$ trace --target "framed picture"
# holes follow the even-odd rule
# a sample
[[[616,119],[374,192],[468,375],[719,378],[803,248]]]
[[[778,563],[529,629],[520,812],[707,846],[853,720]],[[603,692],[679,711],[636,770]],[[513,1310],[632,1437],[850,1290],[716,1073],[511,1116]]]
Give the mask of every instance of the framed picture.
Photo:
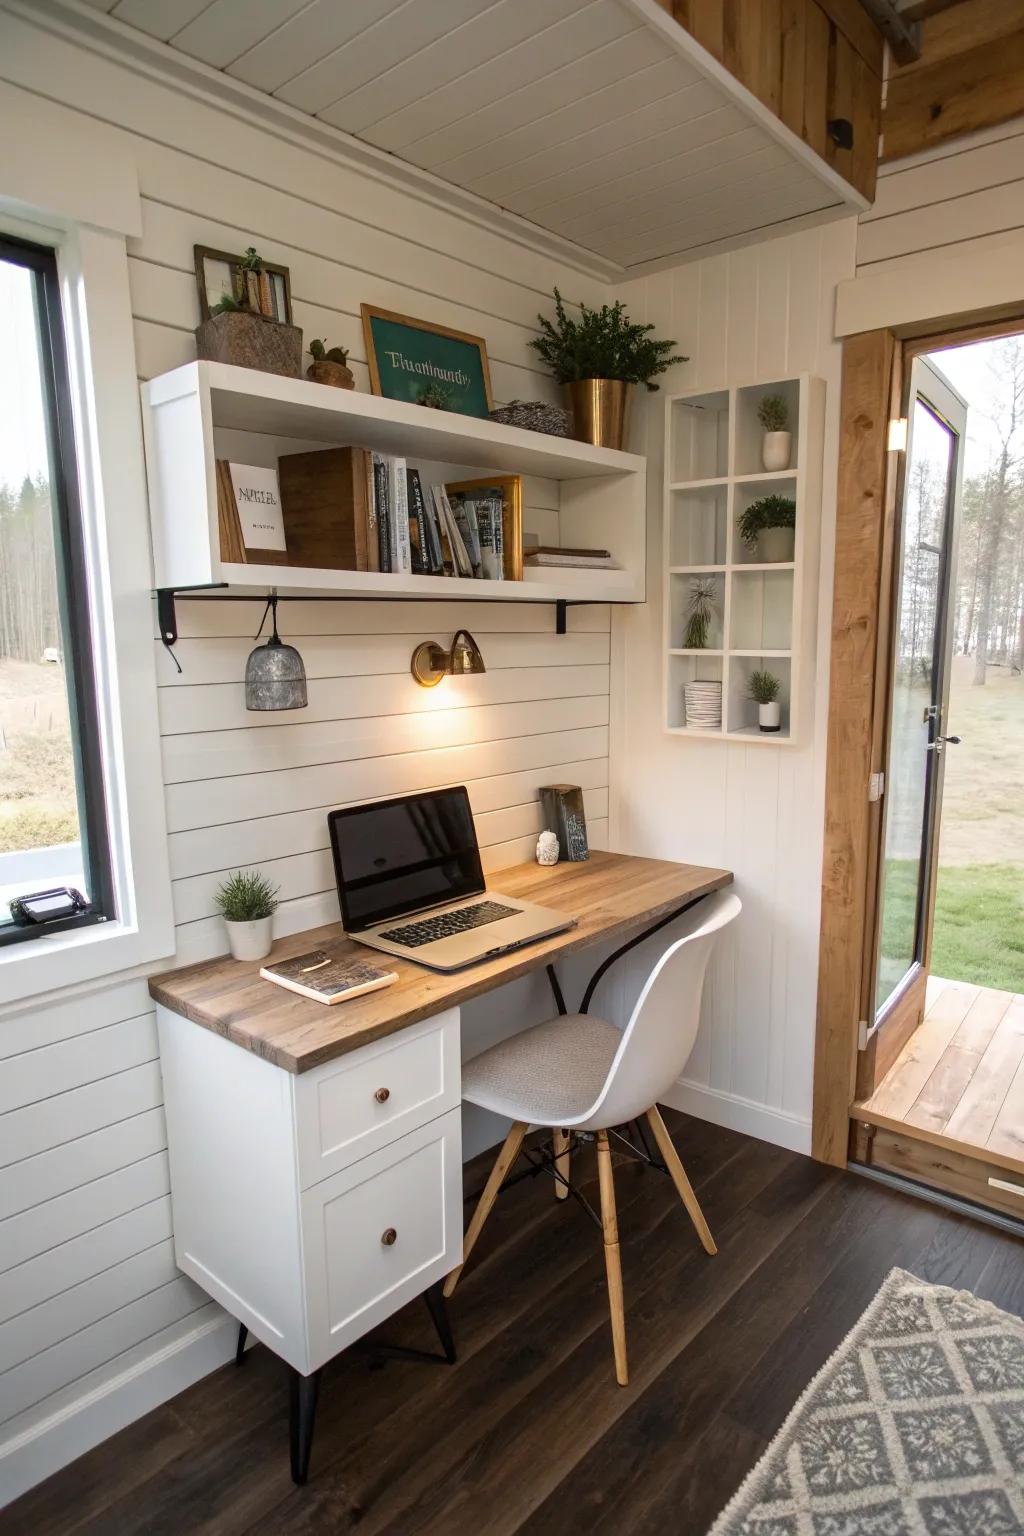
[[[244,256],[214,250],[196,245],[194,249],[195,268],[202,321],[208,319],[215,306],[226,296],[238,304],[288,324],[293,324],[289,268],[263,261],[260,271],[248,270],[244,265]]]
[[[486,419],[493,405],[485,339],[363,304],[361,310],[372,391],[388,399],[402,400]]]
[[[522,522],[522,479],[516,475],[498,475],[445,484],[445,491],[450,496],[482,497],[493,491],[502,497],[502,550],[504,579],[521,581],[523,577]]]

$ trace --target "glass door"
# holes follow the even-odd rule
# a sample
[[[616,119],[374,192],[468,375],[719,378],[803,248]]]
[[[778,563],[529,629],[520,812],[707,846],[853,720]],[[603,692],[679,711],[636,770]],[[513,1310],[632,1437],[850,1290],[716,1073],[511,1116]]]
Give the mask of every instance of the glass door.
[[[891,656],[877,922],[873,952],[873,1007],[876,1026],[898,1016],[905,1025],[922,1017],[931,929],[944,752],[956,740],[943,735],[948,703],[951,638],[950,589],[956,554],[967,405],[931,363],[920,356],[912,364],[907,422],[907,440],[894,561]]]

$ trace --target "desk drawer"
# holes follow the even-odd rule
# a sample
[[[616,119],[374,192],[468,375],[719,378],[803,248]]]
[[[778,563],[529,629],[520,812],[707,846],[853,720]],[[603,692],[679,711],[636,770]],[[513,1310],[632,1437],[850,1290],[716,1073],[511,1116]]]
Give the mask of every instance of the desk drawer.
[[[302,1194],[301,1201],[310,1369],[316,1368],[450,1271],[461,1260],[462,1233],[461,1109],[455,1109]]]
[[[295,1085],[300,1184],[305,1189],[460,1104],[459,1012],[454,1008],[298,1077]]]

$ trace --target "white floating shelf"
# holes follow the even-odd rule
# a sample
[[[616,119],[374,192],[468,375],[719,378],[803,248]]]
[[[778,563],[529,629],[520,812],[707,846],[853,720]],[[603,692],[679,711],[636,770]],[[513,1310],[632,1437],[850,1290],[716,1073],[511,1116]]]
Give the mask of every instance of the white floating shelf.
[[[645,591],[646,459],[639,456],[366,394],[212,362],[193,362],[141,385],[154,549],[154,586],[167,589],[221,585],[293,595],[522,601],[643,602]],[[555,502],[560,544],[609,548],[620,569],[528,568],[520,582],[224,562],[220,557],[216,480],[216,458],[274,467],[282,454],[351,445],[405,457],[434,481],[501,473],[555,483],[543,507]]]
[[[673,735],[787,745],[797,740],[810,686],[803,663],[807,641],[802,616],[812,611],[819,541],[825,390],[823,380],[805,376],[667,398],[664,497],[664,729]],[[774,562],[752,559],[739,536],[738,517],[751,502],[774,488],[797,503],[793,560]],[[768,394],[783,395],[789,408],[792,437],[791,467],[773,472],[759,468],[763,436],[756,415],[761,397]],[[782,731],[761,733],[749,691],[752,672],[768,666],[781,681]],[[695,681],[722,681],[722,728],[688,727],[685,722],[685,687]],[[707,649],[695,650],[684,645],[693,581],[701,576],[713,579],[714,613]]]

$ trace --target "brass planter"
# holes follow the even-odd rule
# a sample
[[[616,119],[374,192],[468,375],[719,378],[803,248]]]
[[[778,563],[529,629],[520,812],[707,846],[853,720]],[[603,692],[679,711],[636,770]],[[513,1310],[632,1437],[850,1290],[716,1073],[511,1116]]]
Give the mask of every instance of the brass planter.
[[[623,448],[628,425],[632,386],[624,381],[607,379],[586,379],[564,385],[566,397],[574,419],[574,435],[577,439],[594,445],[617,449]]]

